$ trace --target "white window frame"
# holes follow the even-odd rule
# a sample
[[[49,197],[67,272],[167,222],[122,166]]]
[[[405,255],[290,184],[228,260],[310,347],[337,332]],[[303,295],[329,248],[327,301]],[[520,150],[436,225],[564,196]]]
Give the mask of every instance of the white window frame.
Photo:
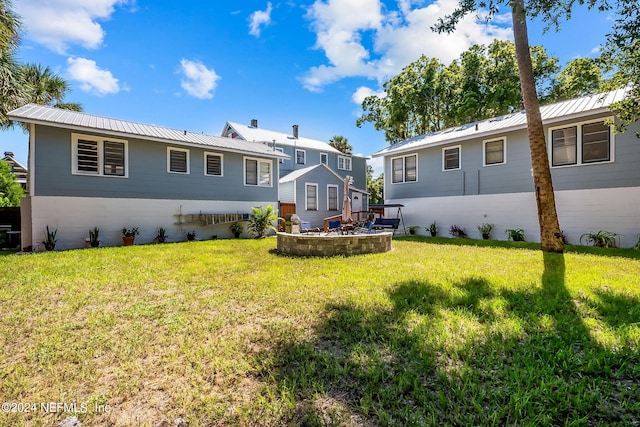
[[[306,164],[306,150],[300,149],[296,149],[295,152],[295,163],[298,164],[302,165]],[[298,153],[302,153],[302,162],[298,162]]]
[[[579,122],[569,123],[548,128],[548,141],[547,148],[549,155],[550,168],[559,168],[576,167],[606,164],[615,162],[615,134],[612,126],[609,126],[609,160],[585,162],[583,162],[583,126],[598,123],[603,123],[609,121],[613,121],[613,117],[607,117],[596,120],[587,120]],[[574,127],[576,128],[576,163],[558,165],[554,165],[553,150],[553,143],[552,136],[554,130],[569,128]]]
[[[305,183],[305,210],[307,211],[311,210],[312,211],[317,211],[319,210],[319,206],[318,189],[318,184],[316,183]],[[308,202],[308,188],[310,187],[315,187],[315,205],[316,205],[315,209],[309,209]]]
[[[76,133],[72,133],[72,156],[71,160],[72,170],[72,175],[93,176],[112,178],[128,178],[129,165],[128,154],[128,141],[120,139],[108,137],[101,137]],[[124,144],[124,175],[112,175],[104,173],[104,141]],[[97,146],[97,172],[92,172],[82,171],[78,169],[78,141],[79,139],[96,142]]]
[[[175,174],[186,175],[190,174],[190,150],[185,148],[169,146],[167,148],[167,173]],[[171,151],[178,151],[186,153],[186,172],[178,171],[171,171]]]
[[[414,183],[419,181],[418,164],[418,153],[413,153],[404,155],[400,156],[397,156],[390,159],[390,180],[392,184],[397,184]],[[407,181],[406,178],[407,175],[406,170],[406,157],[413,157],[414,155],[416,159],[415,163],[416,179],[413,181]],[[402,159],[402,181],[394,181],[393,170],[393,161],[397,159]]]
[[[494,166],[503,165],[507,163],[507,140],[506,136],[502,137],[483,140],[483,167],[489,167]],[[488,143],[496,142],[498,141],[502,141],[503,161],[499,163],[494,163],[488,164],[486,157],[486,147]]]
[[[338,185],[328,184],[327,187],[327,211],[339,211],[339,187]],[[336,192],[336,209],[331,209],[330,206],[330,190],[331,188],[335,188]]]
[[[205,176],[218,177],[223,177],[224,175],[224,156],[222,153],[210,152],[205,151],[203,157],[203,172]],[[219,175],[207,173],[207,156],[215,156],[220,157],[220,173]]]
[[[442,150],[442,171],[446,172],[451,171],[460,170],[462,167],[462,154],[461,145],[454,145],[456,146],[451,146],[443,147]],[[453,150],[454,150],[457,149],[458,151],[458,167],[456,168],[446,168],[446,151]]]
[[[338,155],[338,169],[341,170],[351,171],[352,169],[352,158],[348,156],[340,155]]]
[[[255,187],[273,187],[274,167],[272,160],[268,160],[263,158],[249,157],[243,157],[243,178],[244,186]],[[246,168],[248,160],[255,161],[257,162],[257,169],[256,171],[257,175],[256,180],[257,184],[251,184],[247,183],[247,172]],[[260,177],[261,165],[265,165],[268,164],[269,168],[269,184],[261,184]]]
[[[320,163],[323,164],[328,165],[328,153],[321,152],[320,155]],[[323,160],[324,158],[324,162]]]

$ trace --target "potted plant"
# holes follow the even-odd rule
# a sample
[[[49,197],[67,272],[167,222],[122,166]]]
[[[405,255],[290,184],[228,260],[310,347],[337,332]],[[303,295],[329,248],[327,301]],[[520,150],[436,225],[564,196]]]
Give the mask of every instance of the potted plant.
[[[190,241],[194,241],[196,237],[196,233],[195,230],[191,230],[186,232],[187,240]]]
[[[517,228],[513,229],[509,229],[505,230],[507,234],[508,238],[508,240],[519,241],[524,241],[524,230],[520,228]]]
[[[420,227],[416,226],[411,226],[407,227],[409,234],[414,235],[416,234],[417,230]]]
[[[122,230],[123,238],[122,236],[123,241],[123,245],[126,246],[132,245],[134,244],[135,236],[139,234],[139,231],[137,227],[136,227],[128,229],[129,228],[123,228]]]
[[[160,243],[165,243],[168,239],[168,234],[167,236],[166,231],[163,227],[159,227],[157,231],[157,233],[154,239],[155,242]]]
[[[483,223],[477,227],[481,234],[483,239],[487,241],[490,237],[490,234],[493,228],[494,228],[494,224]]]
[[[241,234],[243,231],[243,227],[240,223],[236,221],[231,224],[230,227],[231,232],[233,233],[235,238],[239,238]]]
[[[99,227],[95,227],[91,230],[89,230],[89,236],[90,246],[96,248],[94,247],[98,247],[100,242],[99,237]]]
[[[612,247],[616,247],[616,239],[619,235],[616,233],[603,230],[599,230],[598,232],[592,232],[581,235],[580,240],[581,245],[583,240],[583,239],[594,246],[607,248]]]
[[[47,225],[46,227],[45,238],[46,239],[41,242],[44,246],[46,251],[54,251],[57,240],[56,237],[57,233],[57,229],[51,231]]]
[[[429,232],[432,237],[436,237],[438,229],[435,221],[433,221],[429,226],[424,229]]]

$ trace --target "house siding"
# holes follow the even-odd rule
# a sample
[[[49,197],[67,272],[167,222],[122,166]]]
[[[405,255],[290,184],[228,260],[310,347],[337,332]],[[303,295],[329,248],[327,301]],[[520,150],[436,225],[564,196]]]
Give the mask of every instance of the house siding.
[[[47,126],[37,125],[35,129],[37,144],[35,152],[35,196],[59,196],[193,200],[228,200],[239,201],[266,202],[278,199],[277,176],[277,160],[272,160],[273,185],[269,187],[244,186],[243,154],[218,151],[224,154],[223,177],[204,176],[204,152],[218,152],[212,147],[189,147],[190,174],[176,174],[167,172],[167,147],[173,145],[131,138],[128,139],[128,178],[89,176],[72,174],[72,154],[71,131]],[[98,133],[75,131],[82,134],[102,136]],[[181,148],[185,146],[174,145]]]
[[[483,139],[474,139],[449,146],[461,145],[461,170],[442,171],[442,146],[423,148],[415,151],[418,155],[418,178],[417,182],[391,184],[391,159],[397,156],[392,153],[386,154],[384,163],[385,177],[385,193],[387,199],[399,199],[421,197],[436,197],[533,192],[533,184],[529,148],[526,129],[498,135],[496,137],[506,136],[506,164],[487,166],[483,166]],[[635,134],[640,128],[636,122],[626,133],[613,135],[613,162],[551,168],[555,190],[578,190],[640,186],[640,150]],[[563,124],[572,125],[573,121],[567,121]]]

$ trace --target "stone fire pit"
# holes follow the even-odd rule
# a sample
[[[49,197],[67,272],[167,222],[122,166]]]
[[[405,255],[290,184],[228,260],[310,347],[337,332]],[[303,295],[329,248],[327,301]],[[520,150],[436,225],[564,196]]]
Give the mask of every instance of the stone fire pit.
[[[306,256],[319,256],[324,257],[328,256],[343,255],[348,256],[353,255],[388,252],[392,249],[392,233],[388,232],[369,234],[355,234],[341,235],[337,233],[299,234],[285,233],[279,232],[277,235],[277,249],[280,253],[293,255]]]

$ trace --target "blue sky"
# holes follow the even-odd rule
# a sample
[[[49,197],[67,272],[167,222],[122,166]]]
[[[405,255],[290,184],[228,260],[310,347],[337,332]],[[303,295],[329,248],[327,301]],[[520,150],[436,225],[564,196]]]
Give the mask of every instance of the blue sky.
[[[448,64],[474,43],[488,44],[494,39],[512,39],[510,15],[499,16],[488,24],[469,16],[452,35],[437,35],[429,30],[437,18],[453,10],[458,0],[421,1],[417,0],[385,1],[381,0],[235,1],[101,0],[14,0],[14,8],[23,17],[24,33],[18,56],[20,60],[49,66],[71,84],[72,90],[66,100],[82,103],[85,113],[218,135],[227,121],[249,123],[254,117],[262,128],[290,133],[292,124],[299,124],[301,136],[328,141],[334,135],[346,136],[356,154],[369,155],[387,145],[382,132],[376,132],[370,124],[357,128],[355,123],[363,96],[379,92],[382,83],[423,54]],[[543,35],[541,23],[529,23],[530,44],[542,44],[564,64],[575,57],[594,56],[611,26],[611,15],[578,9],[558,33],[551,31]],[[0,133],[0,152],[13,151],[19,161],[26,165],[28,136],[18,129]]]

